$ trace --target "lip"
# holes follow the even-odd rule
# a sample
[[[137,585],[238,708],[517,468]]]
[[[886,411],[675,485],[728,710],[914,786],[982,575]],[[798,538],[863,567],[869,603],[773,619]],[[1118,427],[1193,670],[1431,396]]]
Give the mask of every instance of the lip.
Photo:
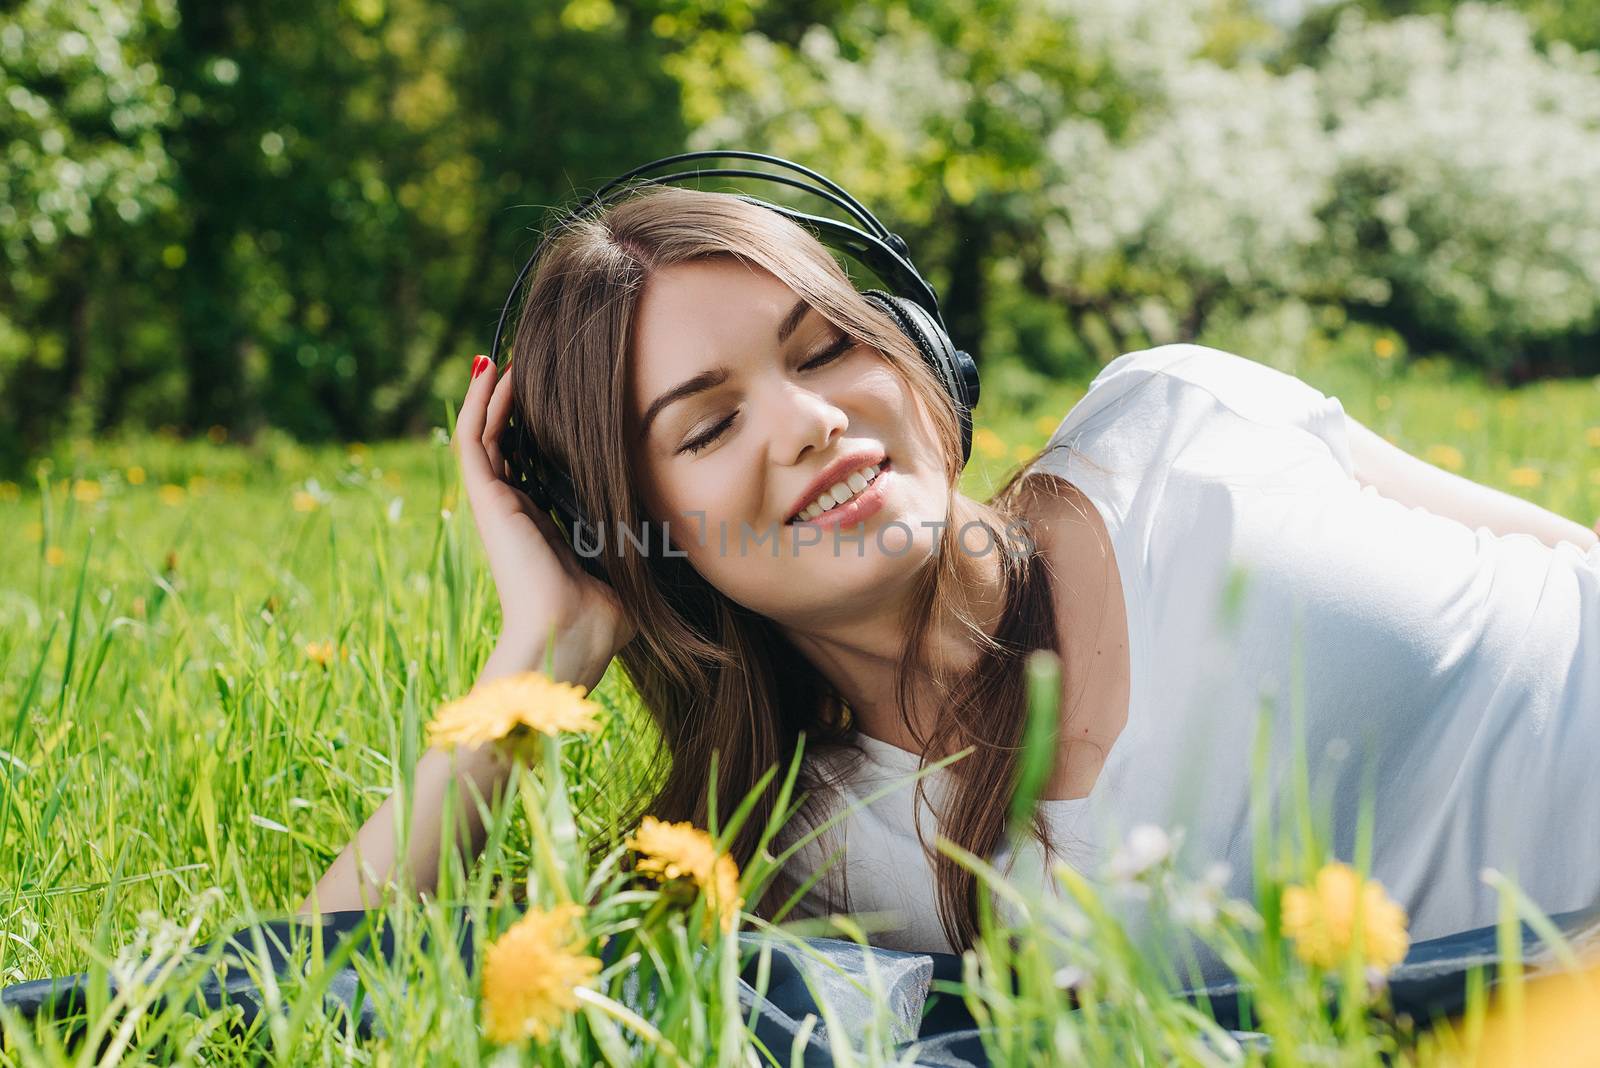
[[[883,450],[862,449],[844,455],[826,467],[792,505],[786,514],[785,525],[794,525],[791,520],[831,486],[845,480],[850,474],[870,466],[882,466],[887,458]]]
[[[843,504],[834,507],[810,520],[805,520],[789,525],[793,526],[812,525],[822,528],[847,528],[862,523],[883,508],[887,494],[886,485],[898,474],[886,460],[880,468],[879,473],[865,489]]]

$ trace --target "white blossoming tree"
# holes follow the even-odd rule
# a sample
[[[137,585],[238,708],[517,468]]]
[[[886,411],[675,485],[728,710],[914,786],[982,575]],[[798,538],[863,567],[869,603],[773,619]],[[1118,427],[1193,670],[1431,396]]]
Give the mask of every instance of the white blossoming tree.
[[[1519,370],[1539,341],[1593,328],[1600,309],[1600,99],[1600,55],[1555,42],[1545,53],[1535,49],[1527,21],[1514,11],[1467,3],[1448,20],[1421,17],[1371,23],[1350,12],[1340,23],[1318,77],[1330,153],[1339,162],[1326,212],[1329,242],[1325,257],[1350,272],[1349,297],[1391,309],[1396,323],[1499,369]]]
[[[751,34],[736,61],[703,81],[694,147],[761,144],[834,173],[923,241],[912,250],[949,271],[940,281],[960,340],[1004,330],[982,314],[1001,288],[1024,289],[1060,310],[1076,336],[1098,335],[1109,351],[1201,335],[1218,309],[1246,315],[1290,305],[1338,304],[1439,347],[1513,373],[1595,328],[1600,298],[1600,60],[1557,41],[1541,49],[1524,15],[1474,2],[1442,14],[1376,21],[1346,10],[1311,67],[1288,63],[1287,36],[1242,6],[1037,0],[999,5],[960,4],[934,9],[897,1],[861,5],[832,28],[812,27],[794,48]]]

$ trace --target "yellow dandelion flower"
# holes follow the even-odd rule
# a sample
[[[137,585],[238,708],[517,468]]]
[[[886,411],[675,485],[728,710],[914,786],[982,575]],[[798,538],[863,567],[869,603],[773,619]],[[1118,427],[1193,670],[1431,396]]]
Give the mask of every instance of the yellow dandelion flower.
[[[88,480],[80,479],[75,482],[73,489],[74,499],[80,503],[92,503],[99,500],[102,494],[102,488],[98,480]]]
[[[1037,418],[1035,422],[1036,429],[1040,434],[1051,435],[1059,426],[1060,420],[1053,416],[1045,415]]]
[[[635,870],[664,883],[683,878],[691,878],[706,898],[710,913],[719,916],[723,931],[730,932],[737,926],[738,914],[743,902],[739,894],[739,872],[736,863],[727,854],[719,854],[709,835],[689,822],[668,823],[646,816],[625,845],[640,855]]]
[[[487,1036],[496,1043],[512,1043],[531,1037],[542,1043],[578,1005],[576,990],[591,983],[602,967],[599,960],[583,952],[585,938],[575,922],[584,914],[581,905],[569,904],[546,910],[532,908],[486,949],[482,972],[484,1024]]]
[[[326,666],[335,659],[336,655],[334,644],[330,641],[317,642],[313,641],[305,643],[304,650],[307,657],[322,666]]]
[[[137,486],[144,484],[147,479],[147,474],[144,468],[138,465],[132,465],[127,468],[125,475],[126,481],[131,485]]]
[[[1585,432],[1585,439],[1587,444],[1592,447],[1600,448],[1600,425],[1588,427]]]
[[[1351,866],[1335,861],[1322,866],[1310,887],[1297,885],[1286,887],[1282,901],[1283,932],[1294,940],[1297,954],[1308,963],[1325,968],[1339,967],[1350,951],[1357,909],[1361,912],[1362,936],[1360,956],[1365,963],[1386,973],[1403,959],[1409,946],[1405,911],[1388,897],[1378,881],[1364,880]]]
[[[178,485],[169,483],[163,485],[158,492],[158,497],[162,504],[169,506],[177,506],[183,502],[185,494],[183,488]]]
[[[199,495],[205,493],[210,487],[210,482],[205,476],[196,474],[197,475],[191,475],[187,481],[187,488],[190,493],[194,495]]]
[[[1503,396],[1498,401],[1497,406],[1501,414],[1508,416],[1515,415],[1520,409],[1520,404],[1518,399],[1513,396]]]
[[[526,672],[485,683],[464,697],[441,706],[429,727],[430,744],[443,748],[497,744],[509,754],[531,759],[537,752],[535,734],[553,735],[560,732],[593,732],[599,728],[597,704],[585,698],[585,687],[576,684],[556,682],[540,672]]]
[[[296,490],[292,498],[292,506],[295,512],[308,513],[316,510],[319,505],[316,496],[305,490]]]
[[[991,459],[1003,456],[1006,451],[1006,445],[1002,438],[991,429],[984,427],[976,430],[973,435],[973,446],[981,454]]]
[[[1388,360],[1396,354],[1397,346],[1391,338],[1381,337],[1374,342],[1374,352],[1379,359]]]
[[[1033,456],[1035,450],[1027,444],[1016,444],[1012,450],[1012,456],[1015,461],[1020,462],[1026,461]]]
[[[38,522],[30,522],[24,529],[25,537],[32,542],[37,542],[42,540],[44,536],[44,528],[42,524]]]
[[[46,549],[45,560],[48,566],[55,567],[61,566],[66,562],[67,556],[64,550],[58,546],[50,546]]]
[[[1378,394],[1375,399],[1375,405],[1379,411],[1388,411],[1392,406],[1392,398],[1386,394]]]
[[[1456,425],[1463,430],[1475,430],[1480,428],[1483,423],[1482,413],[1477,409],[1459,409],[1456,415]]]
[[[1537,487],[1542,482],[1542,474],[1536,469],[1524,466],[1511,469],[1508,473],[1508,479],[1512,485],[1524,488],[1530,488]]]
[[[1436,444],[1428,446],[1424,454],[1424,459],[1437,466],[1452,471],[1460,471],[1464,465],[1464,456],[1458,448],[1447,444]]]

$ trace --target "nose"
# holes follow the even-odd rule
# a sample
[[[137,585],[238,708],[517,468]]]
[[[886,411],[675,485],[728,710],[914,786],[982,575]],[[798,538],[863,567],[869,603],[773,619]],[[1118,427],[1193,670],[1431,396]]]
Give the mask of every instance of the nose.
[[[848,427],[849,421],[844,411],[822,394],[794,383],[785,383],[770,412],[772,430],[771,445],[775,462],[785,465],[793,465],[804,460],[808,449],[824,455]]]

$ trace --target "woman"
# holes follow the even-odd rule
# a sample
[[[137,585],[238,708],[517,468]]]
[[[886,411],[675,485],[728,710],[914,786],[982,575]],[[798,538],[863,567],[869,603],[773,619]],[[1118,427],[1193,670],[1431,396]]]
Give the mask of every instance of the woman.
[[[1056,651],[1063,666],[1061,742],[1034,826],[1036,844],[1090,868],[1135,821],[1183,826],[1196,859],[1233,861],[1234,893],[1248,894],[1248,752],[1263,691],[1288,691],[1297,647],[1303,653],[1306,736],[1340,855],[1349,858],[1363,758],[1377,759],[1374,873],[1411,912],[1415,938],[1492,923],[1494,908],[1478,869],[1551,857],[1531,890],[1552,911],[1589,903],[1600,893],[1600,840],[1585,833],[1600,787],[1567,752],[1600,746],[1600,553],[1593,533],[1534,506],[1423,465],[1346,418],[1337,399],[1246,358],[1181,344],[1124,355],[1105,368],[1041,453],[985,504],[959,494],[959,423],[910,341],[857,293],[828,251],[789,219],[723,194],[656,186],[556,235],[526,295],[508,377],[480,356],[455,429],[463,475],[503,609],[504,628],[479,682],[554,661],[554,675],[592,688],[618,655],[665,739],[667,765],[650,812],[704,823],[707,792],[738,799],[805,738],[812,819],[945,755],[974,750],[924,783],[863,805],[843,826],[844,878],[829,900],[899,915],[882,941],[910,949],[962,948],[976,933],[975,883],[962,867],[924,848],[936,831],[981,856],[997,853],[1022,736],[1024,656],[1035,648]],[[447,789],[491,795],[506,771],[490,753],[427,754],[418,766],[407,856],[395,858],[392,801],[384,804],[322,878],[303,910],[362,908],[403,864],[418,888],[436,885],[439,807]],[[508,483],[498,441],[514,404],[544,452],[565,465],[598,528],[611,587],[589,578],[548,517]],[[744,862],[772,798],[769,790],[733,852]],[[468,815],[470,851],[484,832]]]

